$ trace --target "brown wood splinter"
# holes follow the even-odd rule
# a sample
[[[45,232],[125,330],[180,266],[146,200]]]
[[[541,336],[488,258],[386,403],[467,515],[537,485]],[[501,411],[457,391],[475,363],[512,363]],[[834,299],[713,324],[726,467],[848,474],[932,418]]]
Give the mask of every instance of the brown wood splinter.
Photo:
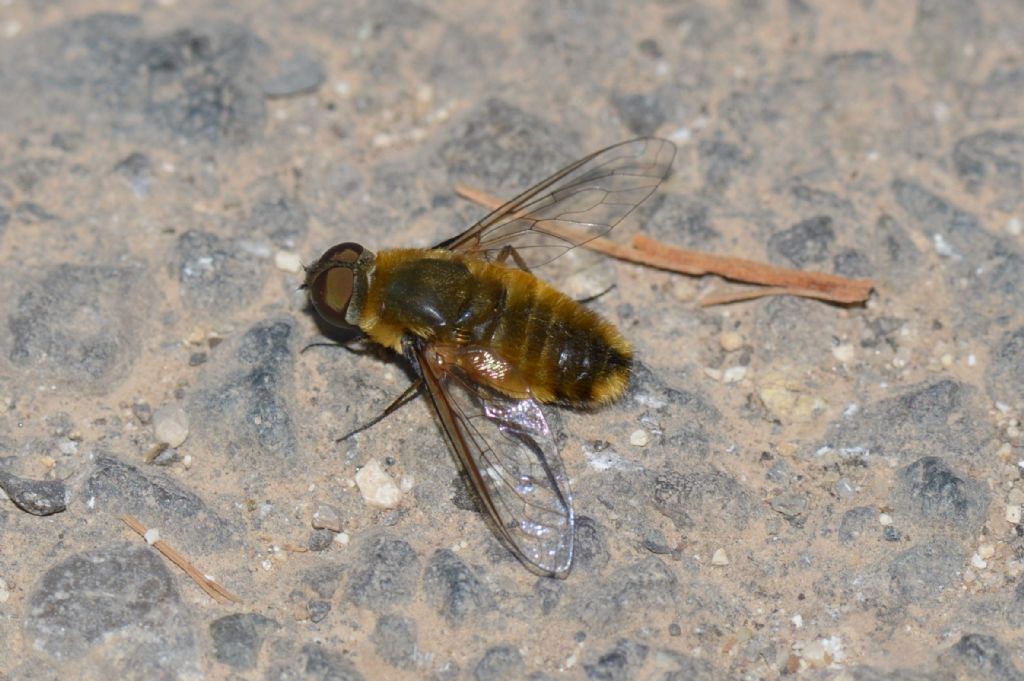
[[[576,242],[583,241],[586,248],[623,260],[661,269],[694,276],[713,274],[730,280],[766,287],[711,295],[700,301],[703,306],[730,303],[774,295],[789,295],[811,298],[844,305],[862,304],[867,300],[875,284],[872,280],[847,278],[830,274],[777,267],[741,258],[722,256],[684,249],[662,243],[641,234],[635,235],[631,245],[620,244],[601,237],[588,240],[582,233],[566,225],[553,222],[545,227],[545,231]],[[455,194],[493,211],[503,202],[484,192],[457,183],[454,188]]]
[[[228,591],[223,587],[200,572],[191,562],[162,540],[158,539],[150,544],[165,557],[180,568],[212,598],[221,603],[233,602],[240,603],[241,599]],[[136,533],[145,538],[148,531],[146,527],[131,515],[125,514],[120,517],[123,522]]]

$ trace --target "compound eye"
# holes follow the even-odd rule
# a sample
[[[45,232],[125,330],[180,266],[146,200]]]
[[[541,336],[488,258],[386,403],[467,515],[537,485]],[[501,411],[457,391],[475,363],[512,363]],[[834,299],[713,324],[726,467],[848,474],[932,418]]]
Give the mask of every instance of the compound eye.
[[[327,266],[331,264],[354,264],[359,258],[365,249],[359,244],[351,242],[347,242],[333,246],[327,250],[321,257],[319,262],[323,265]]]
[[[311,303],[319,315],[331,325],[343,328],[351,328],[351,324],[346,321],[346,317],[353,292],[355,274],[354,267],[364,249],[357,243],[344,243],[335,246],[326,251],[311,269],[307,284]]]

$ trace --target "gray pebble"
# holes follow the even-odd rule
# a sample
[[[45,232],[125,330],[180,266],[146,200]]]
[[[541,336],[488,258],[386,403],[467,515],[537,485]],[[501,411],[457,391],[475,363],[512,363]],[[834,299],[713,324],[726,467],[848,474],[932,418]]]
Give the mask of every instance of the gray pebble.
[[[1024,325],[1005,333],[997,342],[992,354],[991,361],[985,374],[989,392],[993,398],[1009,405],[1024,403]]]
[[[473,669],[473,681],[512,681],[523,678],[524,674],[522,656],[516,648],[508,645],[501,645],[488,648]]]
[[[67,506],[67,490],[63,481],[57,480],[31,480],[18,477],[10,473],[0,470],[0,488],[20,509],[34,515],[43,516],[51,515],[65,510]]]
[[[294,322],[290,318],[265,320],[252,326],[222,354],[223,360],[205,374],[201,383],[187,400],[186,409],[193,418],[190,437],[195,437],[198,446],[205,446],[222,453],[228,459],[238,459],[246,463],[246,470],[251,475],[275,461],[290,460],[296,455],[297,439],[289,399],[293,378],[291,367],[294,361]]]
[[[941,598],[943,592],[959,584],[964,560],[964,552],[958,544],[946,538],[939,538],[903,551],[892,560],[888,568],[888,573],[894,594],[904,602],[911,603],[916,601],[935,602]]]
[[[588,679],[593,679],[597,681],[614,681],[632,679],[643,665],[648,655],[648,646],[620,638],[611,649],[599,655],[593,663],[584,663],[584,669]]]
[[[74,677],[93,677],[102,670],[118,679],[169,678],[182,673],[200,676],[197,644],[191,626],[191,616],[181,603],[166,561],[148,546],[116,545],[73,555],[56,564],[43,574],[33,589],[26,608],[24,627],[29,646],[60,663],[74,663]],[[110,637],[116,637],[117,646],[109,646]]]
[[[160,473],[142,471],[109,455],[100,455],[82,488],[81,495],[89,512],[105,512],[115,515],[126,513],[134,515],[145,524],[158,522],[165,527],[174,527],[177,534],[185,539],[193,549],[214,550],[235,544],[236,529],[231,522],[217,514],[199,497],[172,479]]]
[[[420,569],[420,560],[413,548],[404,541],[382,536],[367,542],[361,550],[362,557],[348,583],[345,596],[354,604],[380,612],[395,605],[408,602],[416,592],[416,582]]]
[[[8,308],[7,324],[9,336],[4,335],[4,352],[15,367],[32,372],[33,381],[52,381],[58,385],[101,394],[111,391],[128,374],[138,355],[139,311],[149,309],[140,292],[147,289],[138,285],[139,271],[134,269],[85,265],[63,264],[47,268],[20,281],[21,292],[16,295],[13,309]]]
[[[459,625],[472,617],[488,611],[495,607],[494,599],[490,591],[472,569],[453,552],[447,549],[440,549],[435,552],[429,561],[423,580],[424,590],[433,608],[452,625]]]
[[[262,92],[269,97],[287,97],[314,92],[322,85],[326,76],[324,68],[320,61],[307,53],[301,52],[289,58],[279,65],[275,73],[264,80],[262,84]]]
[[[797,494],[784,494],[773,497],[770,501],[770,504],[773,509],[788,519],[792,520],[803,514],[807,506],[807,500],[806,496]]]
[[[966,633],[954,645],[939,656],[939,661],[943,670],[947,673],[952,673],[956,679],[984,679],[988,681],[1022,681],[1024,674],[1014,663],[1015,653],[994,636],[980,633]]]
[[[708,469],[703,471],[696,470],[685,473],[667,472],[649,475],[650,497],[654,508],[672,520],[680,530],[690,530],[696,527],[719,527],[733,529],[746,527],[753,511],[753,501],[749,494],[735,478],[715,469]]]
[[[457,124],[451,127],[450,137],[441,144],[438,150],[438,162],[447,172],[451,181],[476,182],[501,195],[521,191],[568,163],[578,155],[571,142],[572,137],[539,116],[500,99],[490,99],[471,111]]]
[[[953,527],[966,534],[975,534],[984,521],[989,503],[989,495],[984,483],[962,477],[938,457],[925,457],[914,462],[900,471],[898,475],[898,485],[893,496],[893,507],[898,511],[904,511],[917,521],[941,530]]]
[[[379,617],[371,639],[379,656],[391,665],[399,669],[413,669],[415,665],[415,658],[417,647],[416,623],[412,619],[398,615],[390,614],[384,614]]]
[[[993,435],[992,428],[982,415],[975,388],[951,379],[942,379],[909,386],[893,397],[883,399],[860,410],[856,415],[839,419],[830,426],[830,434],[820,445],[847,452],[859,452],[863,457],[890,456],[908,462],[920,457],[940,454],[954,461],[958,458],[974,459],[984,451],[984,445]]]
[[[628,612],[660,611],[672,608],[677,587],[677,577],[659,557],[650,556],[639,562],[625,565],[598,581],[581,602],[574,606],[575,615],[587,626],[598,631],[612,631]]]
[[[874,508],[867,506],[861,506],[846,511],[842,517],[837,535],[838,541],[844,545],[852,544],[869,532],[878,528],[878,513]]]
[[[262,280],[260,273],[262,265],[259,259],[236,242],[206,231],[190,230],[180,235],[176,248],[178,273],[183,300],[195,312],[217,320],[225,307],[240,308],[254,301],[260,292],[260,287],[253,284]]]
[[[800,221],[788,229],[772,235],[768,242],[769,249],[783,257],[792,265],[800,268],[825,262],[835,242],[835,232],[832,218],[826,214]]]
[[[329,530],[323,529],[313,529],[310,533],[307,545],[310,551],[318,552],[328,550],[333,543],[335,533]]]
[[[218,661],[237,669],[254,669],[258,663],[260,651],[267,634],[280,627],[277,622],[257,613],[238,613],[218,618],[209,624],[209,633],[212,640],[213,654]]]

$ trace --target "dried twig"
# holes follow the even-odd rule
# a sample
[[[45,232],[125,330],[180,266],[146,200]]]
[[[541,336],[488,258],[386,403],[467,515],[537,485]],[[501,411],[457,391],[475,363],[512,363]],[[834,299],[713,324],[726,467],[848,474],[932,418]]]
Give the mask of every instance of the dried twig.
[[[159,539],[152,541],[147,536],[148,529],[131,515],[125,514],[120,518],[128,527],[144,538],[165,557],[176,565],[192,578],[210,597],[222,603],[231,602],[240,603],[241,599],[201,573],[192,563],[165,542]]]
[[[620,244],[600,237],[591,239],[584,233],[558,222],[550,222],[544,226],[546,231],[573,241],[584,241],[587,248],[620,259],[657,268],[695,276],[714,274],[730,280],[770,287],[707,297],[701,303],[706,306],[746,300],[771,295],[791,295],[812,298],[840,304],[857,304],[866,301],[874,285],[871,280],[855,280],[835,275],[776,267],[754,261],[688,250],[664,244],[644,235],[635,235],[632,245]],[[491,210],[501,205],[501,201],[483,192],[457,183],[454,188],[456,194]]]

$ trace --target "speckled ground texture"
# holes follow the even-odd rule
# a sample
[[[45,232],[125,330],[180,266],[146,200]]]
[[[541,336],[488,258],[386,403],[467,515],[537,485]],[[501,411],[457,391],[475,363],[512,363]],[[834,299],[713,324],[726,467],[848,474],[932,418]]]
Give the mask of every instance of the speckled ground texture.
[[[609,679],[1024,680],[1024,478],[1024,6],[1014,0],[601,2],[520,3],[296,0],[246,2],[0,0],[0,482],[9,496],[0,502],[0,679]],[[564,582],[532,576],[501,545],[479,512],[424,398],[351,441],[334,439],[380,412],[411,380],[399,357],[304,347],[323,338],[304,301],[297,267],[341,240],[371,246],[426,246],[460,231],[483,213],[452,194],[453,182],[469,183],[507,197],[587,152],[638,134],[665,135],[679,146],[673,177],[612,235],[624,242],[637,229],[683,247],[878,280],[869,304],[851,309],[781,296],[708,309],[699,298],[732,286],[605,260],[595,276],[616,286],[590,305],[622,327],[640,360],[627,398],[595,413],[562,412],[565,458],[579,514],[577,563]],[[220,605],[118,520],[130,512],[242,600]],[[355,476],[370,465],[401,498],[391,509],[368,505]],[[188,439],[154,456],[156,441]]]

